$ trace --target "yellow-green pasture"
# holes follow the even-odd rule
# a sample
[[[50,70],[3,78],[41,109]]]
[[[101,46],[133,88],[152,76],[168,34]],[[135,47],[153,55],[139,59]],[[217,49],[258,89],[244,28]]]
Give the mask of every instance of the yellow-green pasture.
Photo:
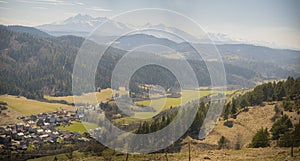
[[[186,104],[187,103],[190,101],[199,99],[202,97],[208,96],[209,95],[213,93],[209,90],[183,90],[181,93],[181,97],[175,98],[161,98],[150,100],[146,100],[134,102],[138,105],[148,106],[152,106],[154,108],[158,111],[160,110],[164,110],[169,108],[172,106],[174,107]],[[159,106],[159,105],[163,105],[164,106]]]
[[[58,97],[54,96],[47,96],[49,95],[44,96],[45,99],[52,100],[63,100],[69,103],[74,103],[74,97],[76,101],[76,103],[87,104],[95,104],[106,101],[107,100],[112,98],[112,90],[109,88],[108,88],[106,89],[101,90],[101,92],[93,92],[84,94],[80,96],[62,96]]]
[[[136,117],[141,118],[149,118],[156,115],[157,114],[162,111],[168,109],[172,106],[173,107],[177,107],[185,104],[191,101],[199,99],[206,96],[213,95],[217,94],[219,91],[214,91],[207,89],[203,89],[199,90],[183,90],[181,93],[181,97],[175,98],[161,98],[150,100],[146,100],[134,102],[138,105],[146,106],[150,106],[154,108],[157,111],[155,112],[136,112],[135,115]],[[224,92],[227,94],[225,95],[234,93],[237,90],[232,90]]]
[[[86,122],[81,122],[75,121],[69,126],[59,126],[58,128],[62,130],[69,130],[71,132],[77,132],[83,134],[81,133],[88,132],[89,129],[93,129],[97,128],[97,124]]]

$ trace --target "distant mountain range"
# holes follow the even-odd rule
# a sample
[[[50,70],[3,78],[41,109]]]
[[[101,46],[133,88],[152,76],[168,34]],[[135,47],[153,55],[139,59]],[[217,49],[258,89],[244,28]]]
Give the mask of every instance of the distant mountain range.
[[[119,34],[128,31],[130,31],[130,28],[126,25],[122,23],[114,21],[104,17],[99,17],[95,18],[88,15],[83,15],[79,14],[77,15],[69,18],[61,22],[55,22],[55,23],[36,26],[36,28],[55,36],[70,35],[85,37],[91,32],[95,29],[101,24],[105,22],[105,26],[102,32],[101,31],[101,36],[119,36]]]

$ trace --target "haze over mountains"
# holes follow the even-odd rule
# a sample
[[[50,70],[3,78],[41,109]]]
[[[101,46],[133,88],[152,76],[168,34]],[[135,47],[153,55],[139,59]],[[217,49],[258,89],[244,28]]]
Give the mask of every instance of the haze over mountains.
[[[105,27],[102,27],[102,32],[97,34],[108,37],[120,36],[121,33],[128,32],[132,30],[138,26],[132,27],[134,26],[130,24],[126,24],[104,17],[99,17],[95,18],[88,15],[79,14],[69,18],[65,20],[60,22],[56,22],[49,24],[47,24],[36,26],[36,28],[55,36],[70,35],[85,37],[100,25],[105,23]],[[207,38],[198,36],[194,36],[182,30],[175,27],[169,27],[161,23],[159,24],[154,24],[148,23],[137,28],[153,28],[169,32],[180,35],[184,35],[191,42],[199,42],[204,41],[205,43]],[[218,33],[217,34],[213,33],[209,33],[210,39],[217,43],[237,43],[238,41],[232,38],[227,35]],[[159,38],[161,35],[154,32],[150,34]],[[169,39],[181,42],[183,40],[179,40],[174,37],[169,37]]]
[[[147,24],[141,27],[154,27],[169,32],[182,34],[189,38],[195,42],[182,42],[173,37],[158,34],[154,32],[139,33],[135,33],[120,37],[120,33],[131,31],[131,26],[105,18],[94,18],[90,16],[80,14],[62,22],[37,26],[37,28],[22,26],[1,26],[0,34],[1,38],[0,56],[1,64],[1,92],[18,95],[20,94],[34,98],[41,98],[43,94],[58,95],[71,95],[71,78],[74,62],[78,51],[89,32],[102,23],[108,21],[107,26],[102,31],[99,36],[103,42],[89,42],[98,47],[103,48],[112,40],[119,38],[112,45],[106,53],[98,67],[99,74],[96,77],[96,87],[106,88],[110,86],[111,73],[119,59],[128,51],[133,50],[138,47],[153,44],[165,46],[165,48],[145,47],[133,52],[139,52],[141,57],[136,57],[137,60],[142,58],[143,54],[152,53],[156,53],[159,57],[170,59],[175,63],[183,58],[188,60],[197,76],[200,86],[206,86],[210,85],[210,79],[205,63],[200,55],[207,55],[211,47],[211,44],[201,43],[201,38],[191,35],[186,32],[174,27],[167,27],[162,24],[155,25]],[[228,84],[243,87],[252,87],[265,80],[274,79],[283,79],[289,76],[300,77],[300,51],[284,49],[274,49],[266,47],[247,44],[238,44],[225,35],[218,35],[225,39],[215,43],[220,53],[224,62]],[[141,70],[132,80],[138,83],[156,83],[168,88],[174,86],[176,83],[174,76],[168,71],[155,66],[150,66]],[[190,44],[202,50],[197,53]],[[179,58],[173,55],[179,52],[183,57]],[[23,81],[18,81],[14,78],[18,78]],[[150,76],[152,82],[148,81]],[[200,40],[197,44],[196,40]]]
[[[207,37],[188,34],[188,31],[184,31],[175,27],[169,27],[161,23],[159,24],[154,24],[148,23],[142,26],[137,27],[130,24],[126,24],[103,17],[99,17],[95,18],[88,15],[83,15],[79,14],[63,21],[39,26],[37,28],[50,34],[55,36],[68,35],[82,36],[85,37],[92,31],[100,25],[105,22],[105,24],[97,34],[101,36],[101,40],[97,39],[97,43],[109,43],[119,37],[121,33],[126,33],[136,28],[156,29],[172,33],[174,36],[166,34],[148,31],[141,33],[133,33],[134,36],[130,35],[122,37],[122,40],[115,40],[119,43],[114,43],[115,47],[127,50],[138,46],[152,43],[159,44],[172,48],[176,47],[176,50],[184,53],[187,58],[195,59],[195,55],[191,54],[193,49],[189,48],[185,43],[187,41],[196,45],[201,45],[205,52],[206,44],[210,44],[212,43],[216,44],[218,49],[226,62],[230,63],[250,69],[257,68],[256,61],[267,65],[262,68],[274,68],[274,70],[278,70],[295,76],[300,70],[300,66],[298,62],[300,63],[299,52],[297,51],[285,49],[279,50],[250,44],[244,40],[233,38],[225,34],[217,33],[207,33]],[[168,51],[162,48],[155,47],[159,49],[141,49],[147,52],[157,52],[161,51],[161,53]],[[261,69],[260,72],[269,76],[279,76],[274,72],[268,73]],[[178,39],[175,35],[182,35],[187,39],[186,41]],[[281,71],[287,69],[295,72]],[[279,70],[277,67],[284,68]],[[180,45],[176,46],[178,42]]]
[[[106,17],[93,17],[88,15],[79,14],[68,18],[62,21],[36,26],[36,28],[55,36],[72,35],[84,37],[88,36],[90,32],[91,32],[104,22],[106,24],[102,28],[103,31],[97,33],[102,36],[109,37],[120,36],[120,33],[125,33],[137,28],[140,29],[153,28],[172,33],[176,35],[185,35],[183,36],[189,40],[186,41],[200,43],[209,42],[212,40],[216,44],[253,44],[257,45],[274,47],[278,48],[279,46],[275,44],[268,42],[262,42],[250,41],[239,38],[233,37],[223,33],[210,33],[212,32],[207,33],[207,36],[195,35],[190,34],[188,31],[184,31],[181,29],[174,27],[170,27],[162,23],[158,24],[153,24],[149,22],[146,24],[138,26],[131,24],[127,24],[110,19]],[[168,39],[178,42],[184,42],[181,40],[179,40],[175,37],[168,37]],[[153,33],[149,34],[156,37],[161,38],[161,34]]]

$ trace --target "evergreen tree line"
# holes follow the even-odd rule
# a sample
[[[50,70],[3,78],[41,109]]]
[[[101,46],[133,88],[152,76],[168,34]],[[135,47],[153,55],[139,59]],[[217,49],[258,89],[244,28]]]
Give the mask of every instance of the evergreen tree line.
[[[260,85],[255,87],[253,91],[249,92],[244,95],[240,97],[238,102],[241,108],[242,107],[249,106],[258,105],[262,104],[263,101],[281,101],[285,99],[290,100],[295,100],[299,98],[300,94],[300,78],[295,79],[292,77],[287,77],[289,78],[285,81],[273,82],[272,84],[271,82]]]
[[[263,105],[263,102],[278,101],[282,101],[282,106],[285,111],[289,111],[298,110],[299,114],[300,100],[300,78],[295,79],[292,77],[288,77],[286,81],[271,82],[256,86],[253,90],[245,94],[232,99],[225,104],[223,111],[223,119],[228,121],[229,117],[236,118],[236,116],[240,110],[248,111],[247,106]],[[257,131],[255,135],[252,140],[252,143],[248,146],[253,148],[262,147],[266,147],[270,145],[270,140],[275,140],[278,146],[285,147],[296,146],[300,146],[300,122],[294,126],[293,125],[289,117],[281,112],[281,117],[275,121],[271,129],[263,128]],[[223,147],[226,141],[226,137],[219,139],[219,148]],[[275,110],[279,110],[276,104]]]
[[[174,114],[164,115],[160,118],[158,118],[153,121],[144,121],[139,127],[136,131],[135,133],[140,134],[145,134],[154,132],[160,130],[168,125],[173,119],[176,115],[176,113]],[[203,122],[206,114],[208,110],[209,104],[210,103],[206,104],[203,102],[200,103],[196,105],[193,105],[193,108],[197,108],[197,113],[192,124],[191,125],[187,134],[190,136],[195,137],[199,132]]]
[[[285,110],[292,110],[292,105],[291,101],[294,101],[295,107],[298,108],[300,107],[299,96],[300,98],[300,78],[295,79],[292,77],[288,77],[287,81],[271,82],[256,86],[253,90],[253,91],[248,92],[245,94],[236,98],[232,98],[232,100],[226,103],[224,107],[223,116],[223,117],[226,121],[229,117],[235,118],[238,111],[242,109],[243,110],[247,110],[246,106],[249,106],[262,105],[264,101],[283,101],[283,106]]]
[[[290,146],[299,147],[300,145],[300,122],[293,127],[293,125],[287,115],[284,115],[284,116],[275,122],[270,130],[270,131],[266,128],[262,128],[255,134],[249,147],[255,148],[264,147],[270,146],[270,141],[272,140],[276,141],[276,145],[282,147],[292,147]]]
[[[169,152],[174,152],[179,150],[180,149],[180,145],[179,144],[182,139],[188,136],[190,136],[194,138],[198,138],[198,136],[200,129],[202,125],[209,106],[209,103],[205,104],[204,102],[200,102],[202,103],[195,104],[191,107],[197,109],[195,117],[190,127],[189,126],[187,131],[183,131],[184,127],[185,119],[189,119],[190,114],[186,112],[183,110],[184,115],[183,113],[181,120],[177,122],[173,121],[176,116],[178,112],[164,115],[151,121],[143,121],[135,132],[137,134],[146,134],[155,132],[164,128],[169,125],[170,125],[171,122],[174,123],[171,127],[171,131],[168,132],[168,137],[172,138],[177,133],[184,133],[176,142],[172,143],[170,147],[167,148]],[[153,140],[150,138],[141,145],[135,143],[139,141],[139,137],[137,137],[132,141],[133,143],[135,148],[147,148],[146,144],[147,145],[154,142],[158,140]],[[166,140],[161,140],[159,141],[163,142]],[[161,138],[156,138],[159,139]]]

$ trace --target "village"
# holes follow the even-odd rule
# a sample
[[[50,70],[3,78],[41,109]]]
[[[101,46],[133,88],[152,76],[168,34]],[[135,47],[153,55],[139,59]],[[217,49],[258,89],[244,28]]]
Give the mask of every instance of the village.
[[[23,116],[19,118],[22,122],[12,125],[0,126],[0,148],[15,151],[26,151],[32,144],[36,148],[44,144],[72,143],[81,142],[86,142],[90,140],[89,138],[85,137],[86,135],[81,134],[77,132],[71,132],[67,130],[62,130],[56,127],[63,126],[71,126],[72,122],[76,121],[80,122],[80,118],[78,114],[72,111],[67,111],[61,108],[59,111],[44,113],[28,116]]]

